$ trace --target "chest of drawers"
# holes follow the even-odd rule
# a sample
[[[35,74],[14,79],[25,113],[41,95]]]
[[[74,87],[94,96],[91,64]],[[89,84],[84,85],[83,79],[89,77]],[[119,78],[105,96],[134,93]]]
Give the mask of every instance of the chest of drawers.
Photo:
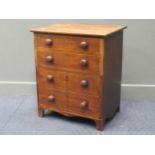
[[[119,111],[120,105],[120,100],[122,55],[123,30],[125,26],[90,25],[67,24],[57,24],[46,27],[31,29],[34,34],[35,53],[36,71],[37,84],[38,102],[38,116],[43,117],[46,109],[58,112],[69,117],[81,117],[91,119],[95,121],[97,130],[103,130],[103,125],[106,120],[112,118],[117,111]]]

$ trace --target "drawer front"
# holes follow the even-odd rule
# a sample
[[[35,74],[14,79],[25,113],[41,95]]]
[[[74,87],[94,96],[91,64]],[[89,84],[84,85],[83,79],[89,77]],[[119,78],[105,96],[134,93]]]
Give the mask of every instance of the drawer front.
[[[37,73],[38,77],[37,75],[39,86],[40,89],[44,89],[45,88],[49,90],[49,89],[52,90],[57,90],[66,91],[66,77],[67,79],[66,75],[67,76],[66,72],[54,70],[52,70],[42,67],[38,67]]]
[[[87,72],[94,73],[98,74],[99,72],[99,57],[89,56],[77,55],[65,53],[60,53],[44,52],[38,51],[37,54],[37,65],[40,66],[45,66],[53,68],[59,68],[67,70],[74,71]]]
[[[57,52],[62,51],[68,53],[79,54],[79,53],[83,54],[87,54],[98,55],[100,50],[102,39],[98,38],[83,37],[73,36],[61,35],[43,34],[36,34],[37,42],[37,46],[38,50],[45,51],[50,51]]]
[[[68,92],[81,94],[86,96],[89,95],[100,96],[101,92],[101,86],[100,88],[101,82],[101,77],[92,75],[88,75],[84,73],[78,74],[80,73],[75,73],[67,72],[56,70],[51,70],[45,67],[39,67],[38,70],[38,77],[39,88],[42,89],[56,90],[60,90],[63,92],[69,91]]]
[[[49,109],[58,110],[62,110],[66,109],[67,105],[66,106],[67,102],[67,97],[65,93],[60,92],[56,91],[52,91],[52,90],[50,91],[46,89],[41,89],[43,90],[39,90],[39,106],[46,109],[46,108]]]
[[[89,98],[85,97],[78,97],[78,95],[69,95],[68,102],[68,111],[71,113],[76,114],[82,116],[89,117],[100,118],[101,116],[101,104],[99,98],[92,97],[90,96]]]
[[[68,73],[68,80],[67,85],[68,91],[70,91],[76,93],[81,94],[85,96],[90,95],[96,96],[100,96],[101,92],[101,78],[98,76],[93,76],[95,75],[91,76],[86,74]]]

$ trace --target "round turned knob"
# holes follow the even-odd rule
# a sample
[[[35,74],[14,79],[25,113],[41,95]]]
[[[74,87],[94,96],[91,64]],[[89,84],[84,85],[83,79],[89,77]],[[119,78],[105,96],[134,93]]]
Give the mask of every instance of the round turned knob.
[[[88,102],[87,101],[83,101],[80,103],[80,107],[85,108],[88,106]]]
[[[50,82],[52,82],[54,79],[53,75],[47,75],[47,80]]]
[[[52,63],[54,60],[55,59],[51,56],[46,56],[46,62],[48,63]]]
[[[45,40],[45,42],[47,46],[51,46],[53,42],[52,39],[48,38]]]
[[[87,49],[88,47],[88,43],[85,41],[84,41],[80,43],[80,47],[83,49]]]
[[[84,87],[88,87],[89,84],[87,80],[81,80],[81,86]]]
[[[55,101],[55,97],[53,95],[49,95],[51,96],[48,96],[48,101],[50,102],[54,102]]]
[[[83,68],[84,67],[88,66],[88,60],[85,59],[81,59],[80,64]]]

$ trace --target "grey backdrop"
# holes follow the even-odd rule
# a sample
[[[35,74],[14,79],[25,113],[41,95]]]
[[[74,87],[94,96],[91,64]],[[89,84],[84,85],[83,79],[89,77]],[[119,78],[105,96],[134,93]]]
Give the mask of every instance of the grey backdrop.
[[[98,20],[92,19],[94,20],[0,20],[0,95],[35,95],[35,75],[33,45],[33,33],[29,32],[30,28],[49,25],[56,23],[77,23],[100,24],[108,24],[125,25],[129,27],[124,32],[124,41],[123,64],[122,87],[122,99],[155,99],[155,59],[154,61],[155,53],[155,20]]]

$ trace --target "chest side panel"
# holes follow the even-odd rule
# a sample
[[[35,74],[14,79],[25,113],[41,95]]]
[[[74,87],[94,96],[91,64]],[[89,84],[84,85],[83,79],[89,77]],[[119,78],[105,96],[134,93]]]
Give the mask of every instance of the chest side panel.
[[[104,93],[104,115],[109,118],[112,117],[112,116],[119,106],[120,104],[121,87],[121,83],[122,65],[122,49],[123,37],[123,33],[122,31],[110,36],[105,39],[105,47],[104,66],[104,81],[103,85]]]

